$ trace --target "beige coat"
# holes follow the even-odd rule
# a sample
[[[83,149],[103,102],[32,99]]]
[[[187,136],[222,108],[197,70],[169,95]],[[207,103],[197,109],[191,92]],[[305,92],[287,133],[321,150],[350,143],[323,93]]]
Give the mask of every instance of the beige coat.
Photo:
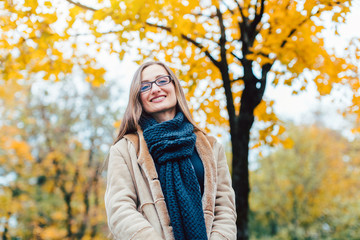
[[[173,240],[174,238],[164,197],[153,160],[149,152],[141,130],[136,134],[130,134],[126,135],[110,149],[107,178],[107,186],[105,196],[105,204],[109,228],[115,239],[126,240],[164,240]],[[203,163],[205,172],[204,191],[202,202],[207,233],[210,240],[231,240],[236,239],[236,216],[234,196],[234,192],[231,186],[231,179],[223,147],[212,137],[207,136],[196,130],[196,148]]]

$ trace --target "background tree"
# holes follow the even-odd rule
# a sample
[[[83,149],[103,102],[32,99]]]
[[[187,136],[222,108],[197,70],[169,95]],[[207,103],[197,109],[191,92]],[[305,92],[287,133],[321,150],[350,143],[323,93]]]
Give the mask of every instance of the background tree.
[[[251,172],[252,186],[253,190],[251,194],[252,216],[251,228],[255,239],[356,239],[360,234],[359,221],[360,213],[356,199],[360,198],[360,192],[357,187],[360,182],[358,175],[360,165],[358,159],[359,151],[357,138],[351,142],[335,131],[313,125],[315,126],[292,126],[288,132],[294,143],[293,148],[289,149],[279,148],[267,157],[260,158],[257,170]]]
[[[344,56],[338,56],[324,47],[324,38],[321,32],[327,26],[335,27],[345,21],[346,14],[350,11],[351,0],[293,1],[238,0],[208,1],[147,1],[117,0],[88,2],[67,0],[69,4],[65,7],[64,2],[44,1],[43,5],[34,0],[25,3],[14,1],[2,2],[4,10],[1,17],[2,25],[6,26],[1,32],[1,74],[4,79],[16,79],[30,76],[40,72],[44,78],[63,78],[78,65],[88,76],[88,80],[96,84],[102,83],[104,70],[98,67],[92,53],[106,51],[119,55],[121,60],[125,53],[137,48],[139,61],[150,58],[164,60],[178,69],[178,73],[188,90],[188,99],[193,103],[194,115],[198,120],[205,115],[209,125],[228,127],[231,137],[233,158],[232,165],[233,186],[236,192],[238,239],[248,239],[247,225],[249,185],[248,170],[248,151],[250,131],[255,119],[254,111],[262,101],[267,84],[279,85],[284,84],[292,87],[295,93],[305,90],[311,82],[316,85],[319,95],[326,95],[339,85],[348,85],[355,95],[353,112],[357,111],[356,105],[358,97],[358,69],[352,61],[358,60],[359,51],[352,51],[351,47],[344,50]],[[270,112],[273,101],[266,101],[258,111],[258,120],[272,121],[260,132],[259,143],[280,143],[278,136],[284,129],[275,126],[276,116]],[[353,41],[353,48],[356,48],[357,41]],[[13,69],[25,69],[20,72]]]
[[[22,95],[18,95],[17,108],[12,108],[7,105],[2,110],[5,122],[2,127],[1,143],[0,147],[1,175],[8,178],[0,186],[2,204],[0,208],[3,229],[2,234],[4,239],[11,239],[17,237],[23,239],[107,239],[107,227],[103,201],[105,186],[100,170],[106,155],[108,147],[112,144],[114,131],[114,123],[120,110],[115,104],[109,86],[98,88],[79,80],[75,84],[70,80],[55,83],[46,83],[42,81],[24,83]]]

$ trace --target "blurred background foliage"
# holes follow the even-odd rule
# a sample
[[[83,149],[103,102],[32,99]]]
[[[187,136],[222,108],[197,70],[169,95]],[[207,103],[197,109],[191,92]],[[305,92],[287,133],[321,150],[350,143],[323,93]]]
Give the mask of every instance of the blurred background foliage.
[[[360,235],[360,207],[359,203],[360,191],[358,187],[360,183],[360,138],[356,138],[350,141],[338,132],[318,125],[305,126],[289,126],[288,134],[295,143],[291,149],[278,148],[267,156],[258,159],[258,168],[251,172],[251,182],[252,190],[250,200],[251,217],[250,224],[252,239],[358,239]]]
[[[103,200],[105,185],[105,180],[100,171],[109,146],[112,142],[115,129],[114,125],[120,110],[116,106],[109,87],[105,85],[99,89],[84,81],[76,81],[76,86],[71,78],[60,82],[28,81],[21,85],[22,89],[11,98],[2,100],[1,114],[3,117],[1,123],[0,154],[0,174],[1,178],[0,189],[0,232],[3,239],[106,239],[107,229]],[[9,84],[9,90],[13,87]]]

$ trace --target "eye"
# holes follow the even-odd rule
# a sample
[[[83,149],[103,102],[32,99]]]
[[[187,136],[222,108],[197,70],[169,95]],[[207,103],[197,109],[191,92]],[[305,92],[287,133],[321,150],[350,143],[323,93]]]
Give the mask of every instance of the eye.
[[[140,92],[148,91],[151,87],[151,84],[149,83],[142,83],[141,85]]]
[[[165,76],[158,78],[156,81],[158,85],[164,85],[168,83],[169,81],[169,77]]]

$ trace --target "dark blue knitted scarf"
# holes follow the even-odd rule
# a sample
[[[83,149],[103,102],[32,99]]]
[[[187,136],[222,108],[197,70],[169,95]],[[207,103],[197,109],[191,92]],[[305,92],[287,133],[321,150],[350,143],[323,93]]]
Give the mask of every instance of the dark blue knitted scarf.
[[[201,195],[200,189],[195,172],[190,159],[194,151],[196,136],[193,131],[193,126],[184,116],[181,112],[178,112],[174,119],[160,123],[157,123],[155,119],[142,117],[140,121],[144,137],[150,152],[158,168],[158,174],[173,229],[174,236],[176,240],[205,240],[207,237],[204,216],[202,208]]]

